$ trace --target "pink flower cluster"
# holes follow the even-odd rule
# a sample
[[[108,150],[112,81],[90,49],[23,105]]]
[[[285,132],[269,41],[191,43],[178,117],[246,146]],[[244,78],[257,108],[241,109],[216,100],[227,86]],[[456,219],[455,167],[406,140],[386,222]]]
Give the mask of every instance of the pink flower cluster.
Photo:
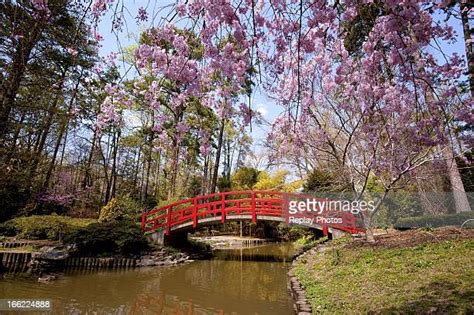
[[[338,143],[350,138],[350,145],[342,158],[371,168],[375,172],[393,176],[426,150],[445,142],[450,123],[444,113],[466,118],[461,109],[473,105],[464,99],[456,87],[462,78],[463,64],[458,55],[435,56],[432,48],[441,41],[450,43],[455,40],[452,28],[437,20],[432,11],[444,6],[435,1],[421,0],[393,1],[350,0],[338,4],[322,0],[287,1],[283,0],[262,1],[190,0],[178,2],[176,8],[179,18],[191,22],[197,38],[190,40],[185,33],[170,25],[149,30],[150,43],[141,45],[136,52],[136,59],[144,80],[150,77],[175,83],[179,90],[168,93],[169,103],[174,111],[182,110],[190,99],[196,98],[224,118],[239,112],[248,124],[251,114],[246,106],[235,109],[230,103],[234,96],[241,93],[249,79],[258,79],[250,71],[257,72],[263,86],[270,96],[285,108],[285,115],[276,120],[270,139],[277,144],[282,152],[299,152],[317,144]],[[363,6],[374,8],[374,18],[366,34],[349,46],[347,25],[356,22]],[[142,85],[136,92],[142,93],[146,101],[154,109],[162,108],[160,97],[164,91],[161,84]],[[358,158],[357,152],[377,152],[368,164]],[[202,47],[202,55],[195,57],[190,41],[198,42]],[[184,127],[174,126],[179,134]]]

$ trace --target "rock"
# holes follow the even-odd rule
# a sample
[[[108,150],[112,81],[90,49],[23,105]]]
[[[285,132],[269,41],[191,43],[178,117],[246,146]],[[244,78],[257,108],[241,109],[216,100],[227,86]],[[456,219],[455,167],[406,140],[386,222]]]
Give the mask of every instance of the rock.
[[[55,275],[46,275],[38,278],[38,282],[49,282],[53,280],[56,280],[58,277]]]
[[[174,263],[175,262],[171,259],[166,259],[163,261],[165,265],[170,265]]]
[[[69,257],[69,254],[66,248],[59,246],[45,246],[41,248],[39,253],[35,256],[36,259],[45,260],[64,260]]]
[[[137,265],[140,266],[146,267],[151,266],[155,266],[156,264],[156,262],[152,259],[142,259],[138,261]]]

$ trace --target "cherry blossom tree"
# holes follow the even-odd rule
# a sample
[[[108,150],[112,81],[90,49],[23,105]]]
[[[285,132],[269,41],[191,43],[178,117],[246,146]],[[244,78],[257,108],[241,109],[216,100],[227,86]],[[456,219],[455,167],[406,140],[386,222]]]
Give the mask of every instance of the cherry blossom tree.
[[[233,1],[190,0],[176,3],[167,22],[154,28],[154,42],[141,45],[137,51],[137,64],[162,78],[183,83],[184,88],[168,97],[171,106],[179,106],[194,98],[214,109],[223,119],[236,109],[250,121],[253,112],[246,106],[234,107],[231,98],[249,86],[248,81],[258,82],[275,101],[285,109],[285,113],[276,120],[269,138],[280,156],[313,150],[325,152],[348,177],[356,194],[363,197],[368,179],[372,174],[381,179],[385,193],[396,188],[396,184],[412,171],[450,148],[456,123],[472,124],[472,98],[461,93],[457,87],[462,79],[464,64],[462,58],[456,54],[448,55],[441,49],[442,43],[450,45],[456,38],[451,26],[435,18],[437,14],[442,14],[445,2],[422,0],[395,1],[389,0],[309,1],[255,0]],[[192,58],[188,43],[173,27],[172,23],[186,24],[202,44],[202,55],[199,60]],[[92,5],[98,19],[113,1],[98,0]],[[174,48],[166,50],[161,45],[163,40]],[[115,99],[121,100],[121,91],[117,90]],[[370,215],[366,215],[366,225],[370,228]],[[141,11],[139,17],[146,19],[146,13]],[[146,99],[153,106],[153,99]]]

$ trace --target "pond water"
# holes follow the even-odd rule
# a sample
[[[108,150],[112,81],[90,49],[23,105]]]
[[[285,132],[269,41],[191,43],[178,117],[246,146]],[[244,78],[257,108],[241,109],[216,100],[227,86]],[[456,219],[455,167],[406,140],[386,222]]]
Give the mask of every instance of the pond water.
[[[270,244],[251,248],[219,250],[213,259],[198,261],[179,266],[169,267],[140,268],[123,271],[104,271],[68,272],[59,280],[48,283],[39,283],[33,280],[5,274],[0,280],[0,298],[44,298],[53,300],[53,314],[229,314],[293,314],[292,303],[287,287],[287,268],[294,250],[290,244]]]

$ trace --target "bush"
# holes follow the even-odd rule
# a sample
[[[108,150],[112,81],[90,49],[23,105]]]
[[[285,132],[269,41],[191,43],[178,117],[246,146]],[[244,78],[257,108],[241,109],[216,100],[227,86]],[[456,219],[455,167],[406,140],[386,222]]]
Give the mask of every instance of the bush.
[[[99,219],[98,221],[101,223],[116,220],[125,219],[129,219],[134,220],[141,213],[140,208],[141,208],[140,204],[133,199],[128,196],[122,196],[113,198],[101,209]]]
[[[334,172],[330,172],[323,170],[315,169],[310,173],[309,173],[306,181],[303,185],[303,192],[335,192],[350,191],[351,188],[349,184],[346,182],[344,177],[338,176]]]
[[[35,215],[27,217],[19,217],[0,224],[0,235],[9,236],[17,236],[18,238],[31,239],[43,239],[58,240],[65,234],[95,222],[97,220],[91,219],[87,219],[73,218],[65,216],[51,215]]]
[[[320,238],[316,238],[313,236],[309,235],[305,235],[295,241],[294,240],[294,245],[301,248],[305,251],[325,242],[329,239],[328,238],[327,236]]]
[[[468,212],[463,212],[454,214],[434,215],[429,215],[414,217],[410,217],[402,218],[398,219],[394,227],[400,229],[417,228],[428,227],[434,228],[444,226],[460,226],[466,221],[470,219],[474,219],[474,211],[470,211]]]
[[[314,236],[313,232],[309,229],[305,227],[299,226],[289,226],[285,224],[281,223],[276,226],[276,232],[277,232],[275,236],[276,238],[288,241],[294,241],[302,238],[307,237],[309,238]]]
[[[76,246],[77,253],[83,255],[107,255],[120,254],[125,255],[138,254],[143,251],[149,249],[149,245],[139,226],[136,223],[129,220],[122,219],[110,221],[103,223],[94,223],[70,233],[65,236],[65,243]]]
[[[231,182],[232,180],[231,186],[233,190],[243,190],[252,189],[252,188],[258,181],[258,176],[260,172],[256,169],[251,167],[240,167],[234,174],[232,177]]]

